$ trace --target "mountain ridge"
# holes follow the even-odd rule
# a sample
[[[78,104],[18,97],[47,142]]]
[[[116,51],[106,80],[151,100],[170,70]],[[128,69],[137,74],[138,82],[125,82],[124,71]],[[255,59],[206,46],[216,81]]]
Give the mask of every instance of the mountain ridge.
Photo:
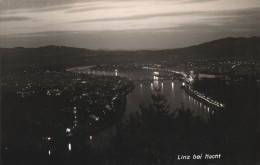
[[[11,48],[0,48],[1,65],[9,65],[13,64],[18,65],[33,64],[37,65],[44,64],[42,65],[55,64],[76,64],[80,65],[85,64],[93,64],[114,63],[153,62],[160,62],[164,60],[169,61],[181,61],[185,60],[208,59],[214,60],[215,59],[230,59],[234,58],[247,59],[259,59],[260,55],[260,37],[253,36],[248,38],[241,37],[237,38],[229,37],[211,41],[200,44],[182,48],[158,50],[138,50],[134,51],[112,50],[108,51],[102,50],[90,50],[90,49],[51,45],[38,47],[39,48],[25,48],[21,47]]]
[[[230,40],[245,39],[256,39],[260,40],[260,37],[256,36],[253,36],[249,37],[230,37],[222,38],[205,42],[202,43],[189,46],[182,47],[176,48],[158,49],[145,49],[133,50],[115,49],[94,49],[82,48],[67,46],[50,45],[35,47],[16,47],[8,48],[0,47],[0,49],[30,49],[47,48],[56,48],[54,47],[61,48],[69,48],[82,49],[92,51],[124,51],[128,52],[141,51],[153,51],[168,50],[172,50],[188,48],[196,46],[204,45],[210,43],[226,40]]]

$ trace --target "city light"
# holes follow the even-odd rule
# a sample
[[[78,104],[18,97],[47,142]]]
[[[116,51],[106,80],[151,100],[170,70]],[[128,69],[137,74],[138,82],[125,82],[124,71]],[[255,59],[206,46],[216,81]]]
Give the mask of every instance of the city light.
[[[159,72],[154,72],[153,71],[154,75],[158,76],[159,74]]]
[[[66,128],[66,133],[71,133],[71,129],[70,128]]]
[[[69,143],[68,146],[68,151],[71,151],[72,150],[71,143]]]

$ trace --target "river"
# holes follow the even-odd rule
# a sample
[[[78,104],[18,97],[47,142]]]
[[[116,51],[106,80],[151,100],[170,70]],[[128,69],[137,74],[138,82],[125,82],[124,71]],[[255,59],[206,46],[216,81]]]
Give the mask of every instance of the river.
[[[162,93],[166,98],[170,106],[170,111],[173,112],[178,108],[182,108],[182,103],[184,103],[184,109],[189,108],[193,111],[193,115],[202,117],[204,119],[208,119],[211,114],[214,113],[207,105],[188,95],[184,90],[180,88],[182,82],[178,81],[164,80],[159,79],[156,77],[154,77],[154,72],[150,70],[135,70],[131,71],[127,70],[128,71],[122,70],[115,70],[114,72],[108,71],[104,71],[92,70],[88,69],[92,66],[83,66],[85,67],[80,67],[68,69],[68,71],[75,71],[81,73],[97,75],[115,76],[126,77],[130,79],[134,82],[135,87],[133,91],[128,95],[127,99],[127,103],[126,107],[125,116],[126,117],[130,114],[140,110],[139,104],[143,103],[148,104],[151,100],[151,94],[155,87],[160,88]]]

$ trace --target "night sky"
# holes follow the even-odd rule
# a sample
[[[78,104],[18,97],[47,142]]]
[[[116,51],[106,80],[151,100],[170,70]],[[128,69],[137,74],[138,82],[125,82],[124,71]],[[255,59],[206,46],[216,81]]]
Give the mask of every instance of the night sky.
[[[126,50],[147,49],[164,49],[182,47],[199,44],[205,42],[226,37],[243,37],[260,36],[260,0],[119,0],[61,0],[0,0],[0,47],[36,47],[48,45],[59,45],[92,49],[122,49]]]

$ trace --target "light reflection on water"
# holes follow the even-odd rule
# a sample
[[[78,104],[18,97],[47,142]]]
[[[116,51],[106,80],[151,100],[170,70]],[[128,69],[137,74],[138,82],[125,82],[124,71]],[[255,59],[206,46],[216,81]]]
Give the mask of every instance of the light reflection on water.
[[[174,82],[166,80],[162,81],[156,76],[154,76],[154,73],[149,71],[143,72],[145,71],[131,71],[123,72],[120,70],[115,70],[114,72],[104,71],[92,71],[91,70],[92,74],[99,75],[115,76],[115,75],[123,77],[127,77],[134,81],[135,87],[131,94],[127,98],[127,103],[125,115],[128,115],[135,112],[139,110],[139,103],[146,103],[150,102],[151,98],[151,94],[154,90],[154,88],[160,87],[162,93],[166,98],[170,106],[171,111],[175,111],[177,108],[181,108],[181,104],[184,103],[184,108],[189,108],[194,111],[193,116],[200,116],[205,119],[209,118],[209,114],[211,110],[210,110],[208,106],[201,102],[188,95],[183,89],[180,89],[182,82],[174,81]],[[88,69],[88,73],[90,72]]]
[[[69,143],[68,146],[68,151],[71,151],[72,149],[71,143]]]
[[[162,85],[163,89],[163,94],[166,98],[170,106],[171,111],[175,111],[177,108],[181,108],[181,103],[184,103],[184,107],[186,108],[190,108],[193,112],[194,116],[200,116],[205,119],[209,118],[209,114],[205,110],[204,112],[203,108],[207,109],[208,107],[202,103],[187,94],[184,90],[180,88],[181,83],[179,82],[172,83],[172,82],[165,81]],[[126,114],[129,114],[134,112],[139,109],[139,104],[144,102],[145,103],[151,102],[150,95],[151,97],[151,93],[153,90],[153,83],[150,84],[150,89],[149,87],[149,83],[143,83],[142,85],[142,89],[137,85],[139,83],[135,82],[135,89],[133,91],[129,97],[128,97],[126,110]],[[137,91],[142,90],[142,92]]]
[[[143,94],[143,86],[141,82],[140,85],[140,94]]]
[[[163,82],[161,82],[161,87],[162,95],[164,90]]]
[[[154,84],[154,88],[159,88],[159,85],[158,80],[155,80],[153,84]]]
[[[150,99],[151,94],[154,90],[154,88],[157,84],[161,84],[160,86],[164,96],[165,96],[170,106],[171,111],[175,111],[177,108],[181,108],[181,103],[184,103],[184,108],[190,108],[193,112],[194,110],[194,116],[200,116],[205,119],[209,118],[209,114],[206,110],[210,108],[187,94],[183,89],[181,89],[180,90],[181,82],[177,82],[165,81],[163,82],[155,81],[151,83],[149,82],[142,82],[141,86],[139,82],[134,82],[135,86],[135,88],[127,100],[126,113],[126,115],[133,113],[137,110],[138,112],[139,108],[139,104],[142,103],[146,103],[151,102],[151,97]]]

